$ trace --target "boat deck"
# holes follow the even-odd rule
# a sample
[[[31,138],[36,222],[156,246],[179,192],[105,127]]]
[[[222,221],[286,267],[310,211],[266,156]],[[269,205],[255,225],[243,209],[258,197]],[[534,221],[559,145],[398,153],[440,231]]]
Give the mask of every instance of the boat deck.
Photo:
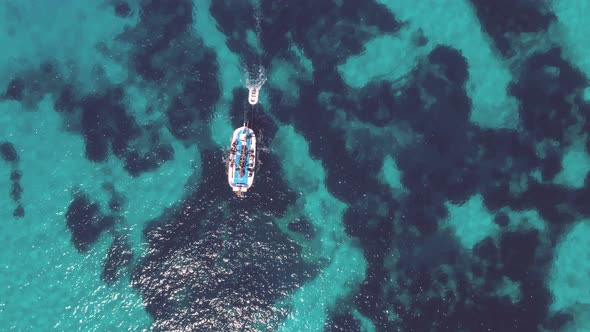
[[[228,164],[228,182],[229,184],[235,192],[246,192],[253,184],[255,170],[256,152],[256,138],[254,132],[249,128],[243,126],[235,130],[231,140],[230,153]]]

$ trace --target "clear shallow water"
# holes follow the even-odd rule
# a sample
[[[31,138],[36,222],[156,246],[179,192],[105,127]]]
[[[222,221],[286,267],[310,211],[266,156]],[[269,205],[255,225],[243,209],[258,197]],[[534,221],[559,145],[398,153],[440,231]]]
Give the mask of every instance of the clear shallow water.
[[[98,1],[94,6],[66,0],[59,8],[48,2],[0,4],[0,43],[7,45],[0,58],[0,229],[3,249],[0,253],[0,325],[6,330],[369,331],[518,331],[549,330],[580,331],[588,328],[588,228],[590,189],[588,54],[586,27],[589,6],[558,0],[536,5],[472,0],[442,5],[437,1],[323,1],[144,1]],[[261,68],[267,77],[256,109],[247,113],[260,140],[260,166],[253,189],[241,200],[233,197],[225,179],[223,159],[233,128],[241,125],[247,110],[245,72],[256,78]]]

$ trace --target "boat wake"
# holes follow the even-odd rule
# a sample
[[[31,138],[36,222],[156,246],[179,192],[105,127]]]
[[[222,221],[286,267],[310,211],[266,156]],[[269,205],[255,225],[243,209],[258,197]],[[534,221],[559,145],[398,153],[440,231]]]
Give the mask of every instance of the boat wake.
[[[259,66],[257,70],[253,73],[250,71],[246,70],[245,76],[243,82],[248,89],[249,92],[248,97],[248,101],[250,105],[255,105],[258,103],[259,93],[261,88],[267,80],[264,67]]]

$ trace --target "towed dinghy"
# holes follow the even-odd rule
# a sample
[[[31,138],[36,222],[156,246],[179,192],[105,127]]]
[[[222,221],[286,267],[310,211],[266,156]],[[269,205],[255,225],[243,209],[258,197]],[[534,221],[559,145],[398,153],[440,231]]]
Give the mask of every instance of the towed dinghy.
[[[256,138],[253,130],[244,125],[234,131],[231,141],[228,163],[228,182],[233,191],[239,196],[240,196],[252,186],[255,173],[256,151]]]
[[[249,90],[248,101],[251,106],[255,105],[258,103],[259,91],[260,88],[256,87],[250,87],[248,88]]]

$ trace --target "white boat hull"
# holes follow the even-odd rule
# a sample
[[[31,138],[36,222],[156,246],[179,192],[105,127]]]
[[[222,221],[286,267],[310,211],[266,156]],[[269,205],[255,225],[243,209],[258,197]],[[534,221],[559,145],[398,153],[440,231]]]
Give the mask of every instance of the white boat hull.
[[[260,89],[256,87],[251,87],[253,88],[248,88],[249,92],[248,99],[249,104],[251,105],[255,105],[258,103],[259,91]]]

